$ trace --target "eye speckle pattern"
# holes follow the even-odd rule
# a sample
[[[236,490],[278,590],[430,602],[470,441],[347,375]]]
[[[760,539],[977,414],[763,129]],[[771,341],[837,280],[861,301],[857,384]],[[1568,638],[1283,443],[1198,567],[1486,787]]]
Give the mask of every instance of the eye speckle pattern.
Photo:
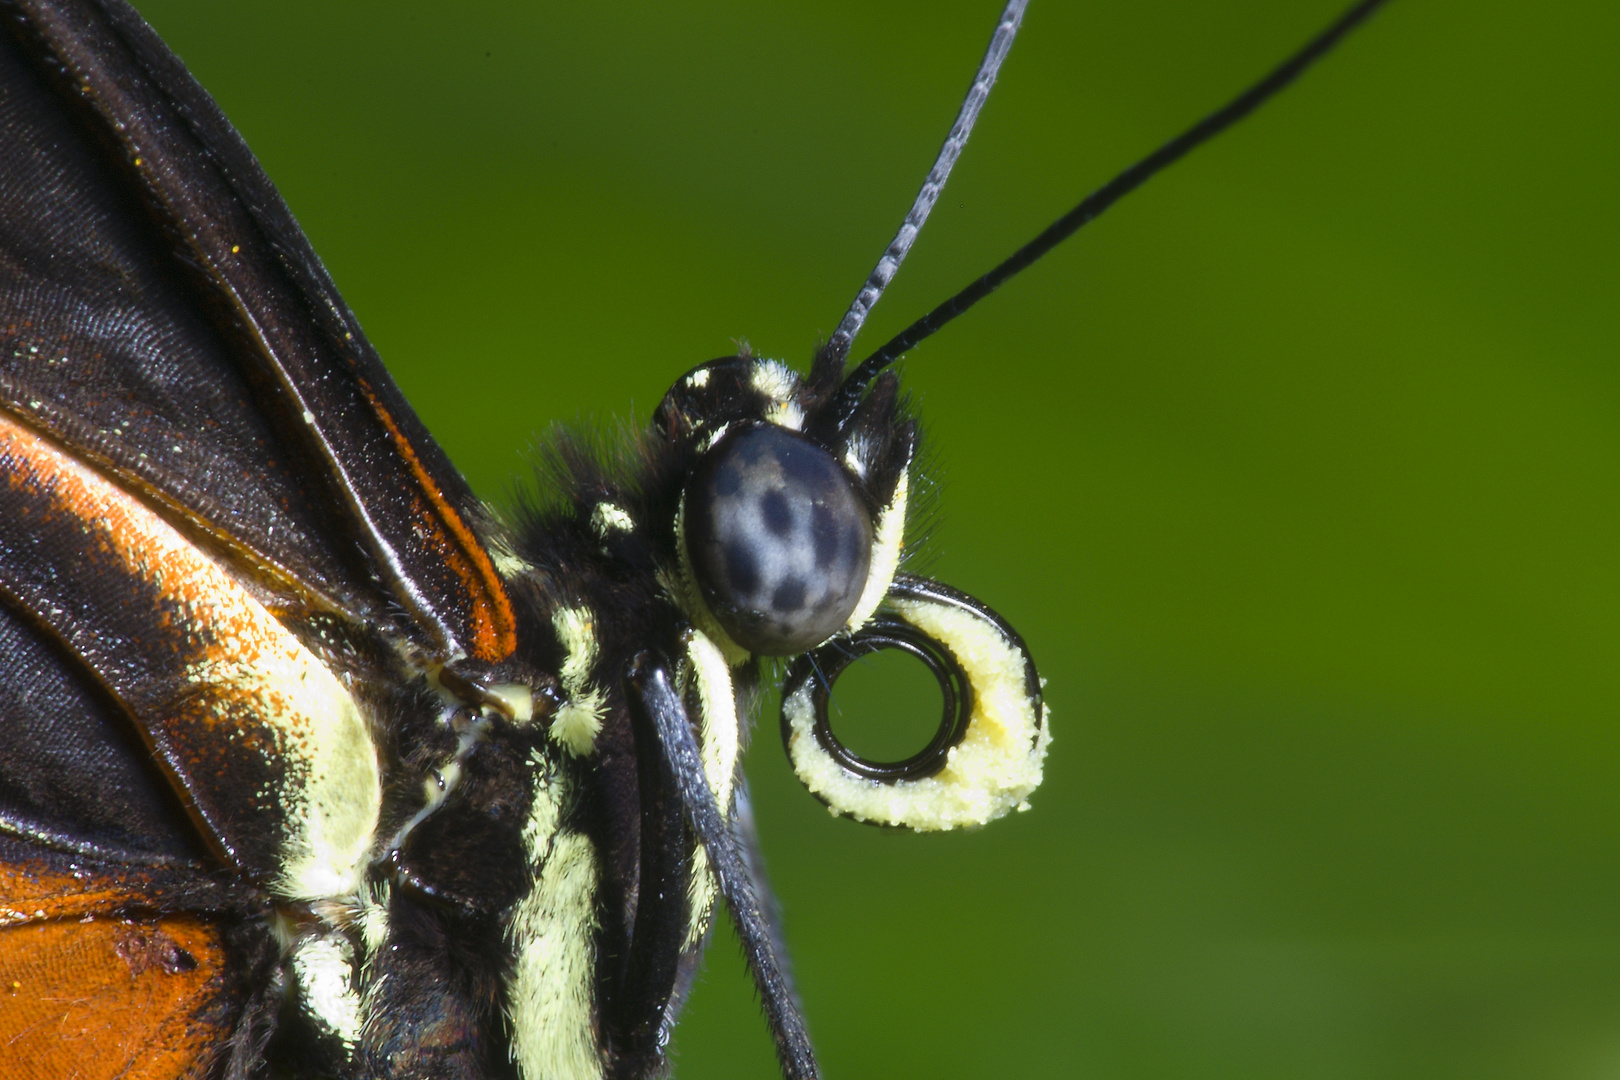
[[[848,477],[830,454],[810,441],[775,425],[739,431],[720,442],[695,469],[686,489],[685,540],[696,580],[715,618],[739,645],[761,655],[793,655],[824,641],[844,625],[858,603],[867,579],[872,545],[872,524]]]

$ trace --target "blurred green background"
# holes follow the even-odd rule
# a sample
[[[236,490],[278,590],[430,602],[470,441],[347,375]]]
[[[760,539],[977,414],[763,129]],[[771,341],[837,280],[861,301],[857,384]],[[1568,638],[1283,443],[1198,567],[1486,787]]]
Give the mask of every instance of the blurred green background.
[[[994,604],[1023,631],[1048,677],[1056,740],[1034,811],[968,836],[893,836],[832,819],[791,778],[769,720],[750,758],[762,831],[828,1077],[1620,1078],[1620,319],[1620,5],[1398,0],[1300,86],[1148,187],[914,354],[903,369],[930,435],[941,498],[930,571]],[[742,339],[799,365],[832,327],[911,200],[993,25],[997,2],[637,5],[147,1],[139,5],[246,133],[414,404],[482,493],[500,499],[536,433],[556,420],[644,418],[674,376]],[[1037,0],[956,178],[867,334],[872,346],[1023,241],[1107,176],[1234,92],[1327,21],[1337,0]],[[770,1076],[770,1049],[733,941],[720,938],[676,1040],[679,1078]]]

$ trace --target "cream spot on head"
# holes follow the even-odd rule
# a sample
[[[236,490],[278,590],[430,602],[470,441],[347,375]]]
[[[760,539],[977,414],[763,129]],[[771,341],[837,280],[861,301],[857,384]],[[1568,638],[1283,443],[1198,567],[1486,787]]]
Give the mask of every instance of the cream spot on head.
[[[629,532],[634,529],[634,521],[626,511],[612,503],[600,502],[593,508],[591,519],[591,527],[598,536],[605,538],[610,531]]]
[[[869,621],[887,593],[897,571],[902,553],[909,486],[908,473],[903,471],[898,480],[893,497],[880,514],[875,526],[867,581],[860,598],[846,625],[849,630],[856,630]]]
[[[768,422],[777,426],[796,431],[802,430],[804,419],[802,410],[796,402],[788,401],[768,408],[765,413],[765,418]]]
[[[686,380],[688,386],[701,389],[707,385],[710,380],[711,373],[709,369],[705,368],[697,371],[688,376]]]
[[[758,360],[754,365],[749,384],[772,403],[765,411],[765,419],[770,423],[796,431],[803,429],[803,412],[795,400],[800,387],[800,378],[794,371],[778,361]]]
[[[864,455],[867,448],[865,439],[853,438],[846,447],[843,462],[845,466],[851,473],[864,480],[868,472],[868,467]]]
[[[700,452],[706,452],[714,447],[726,434],[732,425],[728,423],[721,425],[705,436],[699,446]]]
[[[750,386],[769,399],[780,402],[788,400],[798,392],[800,378],[794,371],[778,361],[761,359],[755,362],[750,377]]]

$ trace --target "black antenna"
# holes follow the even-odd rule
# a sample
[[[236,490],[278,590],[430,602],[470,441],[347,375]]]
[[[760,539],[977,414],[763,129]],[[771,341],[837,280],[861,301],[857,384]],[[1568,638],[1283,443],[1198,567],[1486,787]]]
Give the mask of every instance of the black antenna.
[[[836,361],[839,369],[867,316],[900,266],[939,196],[962,150],[1016,35],[1028,0],[1009,0],[1001,15],[985,55],[933,166],[895,237],[882,255],[835,331],[820,351],[818,366]]]
[[[1328,28],[1246,90],[1097,189],[1013,255],[904,330],[863,361],[841,385],[833,415],[846,417],[858,402],[865,387],[879,371],[1033,263],[1159,171],[1183,157],[1188,152],[1243,118],[1293,81],[1385,2],[1381,0],[1360,0]]]

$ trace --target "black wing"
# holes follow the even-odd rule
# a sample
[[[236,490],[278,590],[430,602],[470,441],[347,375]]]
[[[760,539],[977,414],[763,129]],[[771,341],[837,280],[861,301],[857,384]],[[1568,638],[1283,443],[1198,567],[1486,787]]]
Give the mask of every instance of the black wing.
[[[0,396],[6,409],[153,503],[184,529],[236,555],[266,584],[291,600],[372,623],[386,621],[432,656],[501,660],[513,646],[512,613],[488,555],[473,531],[478,503],[396,389],[272,184],[220,110],[133,10],[119,0],[10,0],[0,69],[0,344]]]

